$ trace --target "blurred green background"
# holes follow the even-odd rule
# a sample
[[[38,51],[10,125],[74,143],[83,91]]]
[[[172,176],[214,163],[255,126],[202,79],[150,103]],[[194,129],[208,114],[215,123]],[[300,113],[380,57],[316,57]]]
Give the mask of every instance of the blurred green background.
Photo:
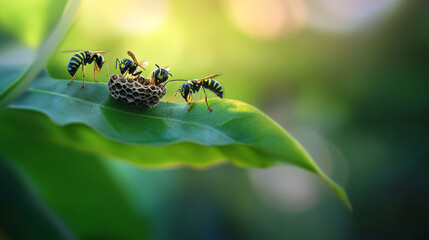
[[[47,67],[49,74],[58,79],[70,79],[66,66],[71,55],[59,53],[68,50],[110,50],[105,55],[110,74],[119,72],[114,67],[116,58],[128,58],[126,51],[132,50],[139,61],[149,60],[147,75],[155,64],[170,66],[174,78],[198,78],[218,72],[224,73],[218,79],[225,88],[225,97],[244,101],[261,109],[299,140],[326,173],[346,188],[354,208],[353,213],[348,212],[323,183],[311,174],[293,167],[284,166],[267,169],[243,169],[228,164],[202,169],[181,168],[167,169],[143,169],[89,153],[78,152],[63,145],[33,141],[41,132],[36,129],[18,133],[26,127],[16,119],[26,119],[25,114],[13,110],[1,115],[3,119],[2,131],[7,131],[28,135],[28,141],[21,142],[3,138],[0,166],[0,239],[35,239],[36,233],[49,234],[53,239],[66,236],[82,239],[412,239],[427,239],[429,183],[425,176],[428,169],[428,135],[429,103],[428,99],[429,5],[428,1],[372,0],[273,0],[151,1],[147,0],[105,1],[82,1],[77,20]],[[27,64],[34,60],[35,53],[62,15],[67,2],[50,0],[35,1],[18,0],[0,2],[0,65],[3,70]],[[46,127],[59,129],[43,115],[30,120],[45,122]],[[169,99],[181,83],[170,83],[165,99]],[[107,68],[103,68],[96,78],[107,83]],[[92,81],[93,65],[86,67],[87,80]],[[175,102],[183,104],[183,99],[177,97]]]

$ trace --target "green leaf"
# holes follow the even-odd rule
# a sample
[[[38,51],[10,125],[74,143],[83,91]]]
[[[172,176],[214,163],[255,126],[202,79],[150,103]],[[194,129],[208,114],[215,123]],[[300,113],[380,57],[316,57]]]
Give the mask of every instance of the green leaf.
[[[0,73],[2,76],[1,80],[0,81],[0,95],[3,94],[4,90],[18,78],[25,69],[25,67],[23,66],[0,66]]]
[[[201,166],[228,160],[240,166],[255,167],[266,167],[276,164],[292,164],[308,170],[316,174],[331,187],[340,199],[351,209],[351,206],[344,191],[321,171],[308,154],[297,141],[272,120],[255,108],[242,102],[225,99],[210,100],[209,103],[214,112],[209,112],[204,102],[197,102],[191,111],[187,111],[188,105],[162,102],[153,109],[134,109],[120,103],[111,98],[106,84],[100,83],[87,83],[83,90],[77,82],[69,86],[66,81],[60,81],[53,79],[46,75],[42,75],[31,85],[29,89],[12,104],[10,108],[30,110],[41,112],[45,114],[57,124],[62,125],[78,124],[87,126],[110,140],[95,136],[92,131],[84,131],[85,137],[81,136],[77,133],[73,134],[73,138],[63,138],[74,147],[115,157],[140,165],[161,166],[171,163],[195,164]],[[92,139],[90,146],[83,146],[86,139]],[[131,152],[126,152],[121,148],[127,146]],[[79,142],[71,140],[78,138]]]
[[[29,186],[30,184],[26,183],[24,178],[14,163],[9,162],[0,155],[0,226],[8,236],[7,238],[0,233],[0,239],[77,239],[57,216],[40,199]]]
[[[148,233],[147,222],[137,214],[124,190],[116,182],[116,178],[112,176],[108,167],[104,165],[104,160],[94,153],[79,151],[57,142],[55,136],[61,134],[62,128],[55,125],[40,114],[29,114],[23,111],[7,110],[0,113],[0,152],[12,162],[23,172],[33,188],[47,204],[67,225],[79,239],[145,239]],[[46,233],[51,234],[56,233],[55,228],[51,227]],[[11,209],[10,215],[21,213],[15,209]],[[52,236],[38,239],[58,239]],[[24,226],[15,223],[13,227],[22,227]],[[3,179],[1,174],[2,183],[10,178]],[[33,212],[25,212],[29,214]]]

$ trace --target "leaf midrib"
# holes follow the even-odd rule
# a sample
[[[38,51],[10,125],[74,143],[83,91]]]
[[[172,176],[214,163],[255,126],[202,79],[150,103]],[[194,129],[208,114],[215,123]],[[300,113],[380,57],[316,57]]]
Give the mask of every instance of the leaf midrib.
[[[225,137],[233,142],[237,142],[237,141],[228,135],[216,128],[208,126],[193,122],[189,122],[178,119],[171,118],[165,117],[166,118],[147,115],[142,115],[110,107],[100,104],[79,98],[74,97],[67,95],[54,92],[50,92],[50,91],[32,88],[28,88],[27,91],[32,92],[44,94],[57,96],[60,97],[73,99],[73,100],[82,102],[98,106],[100,108],[102,108],[134,116],[141,118],[141,117],[145,118],[149,118],[161,120],[168,120],[185,124],[198,126],[204,128],[213,130],[221,135]],[[226,145],[229,143],[226,143],[222,145]]]

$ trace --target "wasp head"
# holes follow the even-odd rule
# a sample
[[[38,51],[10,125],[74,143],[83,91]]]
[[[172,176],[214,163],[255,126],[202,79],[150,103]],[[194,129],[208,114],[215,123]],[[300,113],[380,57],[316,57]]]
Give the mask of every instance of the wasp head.
[[[133,64],[133,61],[129,59],[123,59],[120,64],[120,70],[121,74],[124,74],[128,69],[132,68]]]
[[[179,90],[182,96],[185,100],[187,103],[190,97],[190,85],[187,83],[183,83],[180,88]]]
[[[155,65],[159,68],[153,71],[152,77],[154,81],[155,85],[158,85],[168,80],[170,74],[171,77],[172,75],[173,74],[169,73],[169,67],[164,68],[160,67],[156,64]]]

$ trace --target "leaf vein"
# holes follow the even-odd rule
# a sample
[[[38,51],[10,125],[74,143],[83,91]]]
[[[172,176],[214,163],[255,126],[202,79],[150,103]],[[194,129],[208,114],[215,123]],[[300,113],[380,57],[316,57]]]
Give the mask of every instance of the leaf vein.
[[[219,134],[225,137],[230,141],[233,142],[237,142],[237,141],[228,135],[216,128],[204,125],[194,122],[189,122],[178,119],[164,117],[160,117],[147,115],[143,115],[125,111],[120,109],[117,109],[93,102],[83,99],[74,97],[67,95],[40,89],[30,88],[28,88],[28,91],[38,93],[57,96],[60,97],[73,99],[73,100],[95,105],[101,108],[118,112],[125,114],[127,114],[138,117],[149,118],[161,120],[168,120],[178,122],[185,124],[193,125],[198,126],[204,128],[213,130]]]

